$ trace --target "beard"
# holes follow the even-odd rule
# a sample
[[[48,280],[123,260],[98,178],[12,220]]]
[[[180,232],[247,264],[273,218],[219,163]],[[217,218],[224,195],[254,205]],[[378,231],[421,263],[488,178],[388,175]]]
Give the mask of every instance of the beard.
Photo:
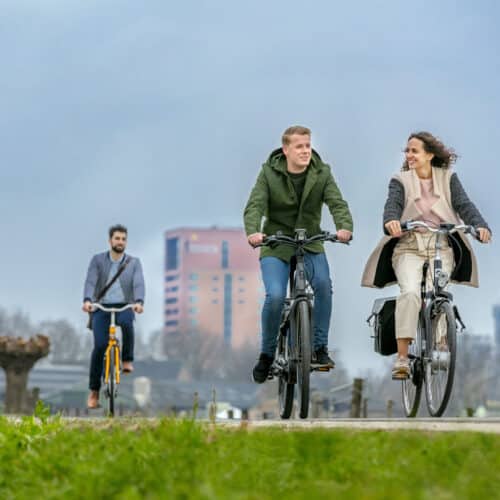
[[[124,246],[113,246],[111,247],[114,252],[120,254],[124,252]]]

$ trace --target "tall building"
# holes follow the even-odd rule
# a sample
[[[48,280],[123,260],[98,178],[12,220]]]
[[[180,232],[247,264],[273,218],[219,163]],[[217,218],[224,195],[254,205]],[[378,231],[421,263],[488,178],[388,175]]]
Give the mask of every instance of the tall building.
[[[182,228],[166,231],[165,235],[164,292],[164,330],[167,338],[193,331],[223,339],[226,344],[237,348],[247,343],[256,344],[260,336],[260,310],[264,295],[260,275],[258,260],[258,252],[249,246],[243,229],[215,228]]]

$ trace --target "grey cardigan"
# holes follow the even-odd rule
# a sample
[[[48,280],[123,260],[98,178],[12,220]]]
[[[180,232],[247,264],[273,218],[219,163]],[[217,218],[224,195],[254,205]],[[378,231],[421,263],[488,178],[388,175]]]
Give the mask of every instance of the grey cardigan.
[[[466,224],[487,229],[491,231],[488,225],[476,207],[470,200],[465,191],[456,173],[452,173],[450,180],[451,201],[454,210]],[[384,233],[389,234],[385,228],[386,223],[393,220],[400,220],[405,206],[405,195],[404,188],[399,180],[392,178],[389,184],[389,191],[387,200],[385,204],[383,217]]]
[[[84,287],[84,302],[88,300],[94,301],[99,292],[104,288],[107,283],[111,267],[111,260],[109,255],[109,251],[94,255],[90,262]],[[130,257],[130,261],[124,270],[118,278],[124,294],[127,303],[144,303],[145,293],[145,287],[141,263],[138,258],[126,255],[125,258]]]

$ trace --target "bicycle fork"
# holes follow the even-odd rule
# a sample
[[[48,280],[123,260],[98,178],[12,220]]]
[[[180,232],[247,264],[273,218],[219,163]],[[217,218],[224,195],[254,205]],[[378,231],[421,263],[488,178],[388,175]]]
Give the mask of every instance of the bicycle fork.
[[[111,358],[112,355],[114,358],[114,375],[116,383],[119,384],[120,382],[120,359],[118,342],[116,338],[116,326],[110,326],[109,331],[109,340],[108,345],[105,352],[105,375],[104,380],[106,384],[109,382]]]

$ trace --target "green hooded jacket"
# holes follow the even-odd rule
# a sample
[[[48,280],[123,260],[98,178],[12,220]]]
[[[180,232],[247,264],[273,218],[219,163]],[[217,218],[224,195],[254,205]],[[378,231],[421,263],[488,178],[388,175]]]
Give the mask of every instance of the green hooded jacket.
[[[350,211],[334,179],[329,165],[325,164],[313,149],[311,160],[307,170],[307,175],[300,205],[288,172],[286,158],[281,148],[271,153],[268,159],[263,165],[250,195],[244,211],[244,223],[247,236],[255,233],[262,232],[267,235],[272,235],[281,230],[285,235],[293,236],[296,228],[306,229],[308,235],[312,236],[321,232],[320,224],[323,202],[327,205],[333,217],[337,230],[343,229],[353,232],[353,223]],[[261,257],[273,256],[289,262],[294,253],[294,249],[288,246],[280,245],[275,248],[261,247]],[[316,253],[324,252],[323,242],[315,242],[306,247],[308,251]],[[261,230],[262,217],[266,218]]]

